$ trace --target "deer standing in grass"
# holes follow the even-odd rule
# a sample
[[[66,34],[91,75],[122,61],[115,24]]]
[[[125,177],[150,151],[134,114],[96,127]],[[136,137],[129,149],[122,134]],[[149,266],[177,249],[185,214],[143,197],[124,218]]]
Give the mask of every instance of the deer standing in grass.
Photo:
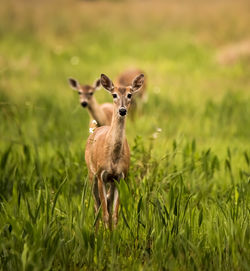
[[[116,227],[118,220],[119,199],[118,190],[116,183],[121,179],[125,179],[128,173],[130,161],[130,152],[125,133],[125,123],[127,112],[131,103],[132,96],[138,91],[140,90],[144,82],[144,75],[140,74],[132,81],[132,85],[125,87],[116,87],[113,83],[106,75],[102,74],[100,79],[102,85],[113,97],[113,116],[111,126],[103,126],[95,129],[94,133],[90,135],[87,141],[85,152],[85,158],[88,169],[89,178],[92,183],[93,181],[93,194],[95,202],[95,207],[96,215],[101,205],[102,209],[103,220],[106,226],[112,229],[112,224]]]
[[[96,80],[93,85],[94,86],[86,85],[80,85],[77,80],[73,79],[74,78],[69,78],[69,83],[72,88],[78,92],[80,100],[81,105],[85,108],[87,108],[91,119],[90,122],[90,128],[94,128],[96,126],[93,121],[94,119],[97,123],[98,128],[99,127],[105,125],[110,125],[111,123],[113,111],[113,105],[110,103],[106,103],[99,105],[94,96],[95,91],[101,87],[100,79]]]
[[[131,68],[122,72],[117,78],[115,82],[117,85],[126,87],[130,85],[133,79],[137,76],[145,73],[141,70],[136,68]],[[134,95],[133,96],[131,102],[130,110],[133,120],[135,112],[139,109],[140,112],[141,108],[140,105],[142,105],[146,100],[146,81],[144,76],[144,83],[139,92]]]

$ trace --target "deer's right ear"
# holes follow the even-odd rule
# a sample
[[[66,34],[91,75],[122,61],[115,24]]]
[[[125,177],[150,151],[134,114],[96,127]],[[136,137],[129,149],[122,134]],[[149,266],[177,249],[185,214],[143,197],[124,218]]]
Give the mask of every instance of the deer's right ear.
[[[101,74],[101,80],[100,78],[101,84],[103,87],[104,88],[110,92],[112,92],[114,88],[113,82],[105,75],[103,74]]]
[[[72,88],[75,90],[78,90],[78,84],[77,80],[73,79],[74,78],[70,78],[68,79],[69,83],[69,84],[71,87]]]

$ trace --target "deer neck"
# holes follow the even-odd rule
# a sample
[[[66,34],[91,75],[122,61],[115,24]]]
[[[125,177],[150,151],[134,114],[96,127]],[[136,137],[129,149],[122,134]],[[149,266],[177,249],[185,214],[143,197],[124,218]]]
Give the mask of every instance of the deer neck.
[[[100,106],[94,97],[92,97],[91,101],[89,103],[88,107],[88,111],[90,115],[93,119],[97,121],[99,127],[100,126],[106,125],[106,118],[104,113]]]
[[[125,138],[125,117],[120,117],[117,113],[115,109],[114,109],[112,121],[108,136],[109,142],[109,148],[111,160],[114,164],[119,160],[122,155]]]

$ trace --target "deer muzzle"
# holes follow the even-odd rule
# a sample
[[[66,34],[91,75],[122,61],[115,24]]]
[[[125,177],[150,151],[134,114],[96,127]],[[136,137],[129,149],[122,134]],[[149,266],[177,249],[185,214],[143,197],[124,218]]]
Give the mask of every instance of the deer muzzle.
[[[128,111],[124,108],[120,108],[119,110],[119,114],[122,116],[125,116],[127,112]]]
[[[82,104],[81,105],[84,107],[85,107],[89,104],[85,101],[84,101],[80,103]]]

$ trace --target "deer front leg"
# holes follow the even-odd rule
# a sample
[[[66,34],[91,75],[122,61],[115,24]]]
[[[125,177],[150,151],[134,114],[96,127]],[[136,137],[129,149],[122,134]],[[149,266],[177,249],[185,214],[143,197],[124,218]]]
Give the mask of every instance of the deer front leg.
[[[115,187],[114,192],[113,210],[113,221],[114,227],[116,227],[118,222],[118,218],[119,202],[119,198],[118,189],[119,188]]]
[[[105,224],[106,227],[110,226],[109,225],[109,216],[107,202],[107,197],[105,184],[101,178],[99,176],[98,181],[98,188],[100,200],[102,207],[103,220]]]
[[[92,191],[94,199],[95,215],[97,216],[99,211],[99,209],[101,205],[101,203],[98,190],[98,179],[95,177],[94,176],[93,183],[93,187]],[[96,231],[98,231],[99,225],[99,220],[97,217],[96,225]]]
[[[110,186],[109,191],[107,197],[108,210],[109,214],[109,226],[111,230],[112,227],[112,219],[113,203],[114,197],[115,183],[111,183]]]
[[[94,178],[93,188],[92,192],[94,197],[95,205],[95,214],[97,214],[100,207],[101,203],[98,190],[98,180],[95,176]]]

